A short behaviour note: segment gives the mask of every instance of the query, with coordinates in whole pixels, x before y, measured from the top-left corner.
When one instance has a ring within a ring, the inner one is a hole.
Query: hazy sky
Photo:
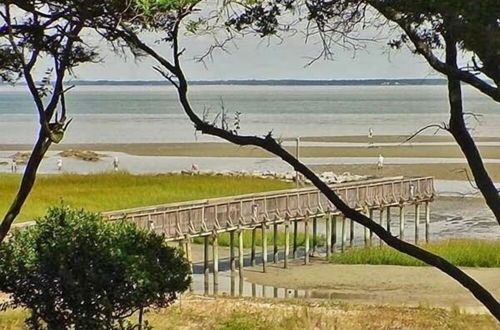
[[[438,77],[424,61],[422,57],[411,54],[408,50],[389,51],[386,45],[387,38],[381,38],[381,41],[367,44],[365,49],[357,51],[355,56],[352,50],[343,50],[339,47],[335,49],[335,59],[331,61],[320,60],[309,66],[305,66],[311,57],[317,55],[319,50],[318,45],[313,42],[305,45],[303,39],[298,37],[291,37],[280,43],[275,39],[270,41],[256,37],[250,37],[239,41],[234,45],[229,46],[230,54],[222,52],[216,52],[212,60],[206,61],[206,67],[193,59],[206,51],[211,41],[206,37],[193,38],[183,37],[182,44],[187,50],[183,58],[183,64],[189,80],[263,79],[358,79],[381,78],[421,78]],[[124,59],[115,55],[103,46],[101,50],[104,59],[103,63],[95,64],[87,64],[77,69],[77,79],[92,80],[104,79],[115,80],[162,80],[159,74],[152,70],[153,61],[146,59],[140,62],[135,62],[132,58]]]

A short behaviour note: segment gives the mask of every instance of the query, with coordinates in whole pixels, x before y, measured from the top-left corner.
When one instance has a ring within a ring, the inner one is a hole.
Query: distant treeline
[[[224,80],[202,81],[191,81],[190,85],[230,85],[253,86],[314,86],[369,86],[392,85],[442,85],[446,84],[446,79],[371,79],[349,80],[305,80],[286,79],[282,80]],[[74,80],[66,83],[83,86],[85,85],[124,86],[158,86],[169,85],[170,83],[166,81],[159,81],[137,80],[132,81],[112,80]],[[25,83],[19,83],[22,85]]]
[[[442,85],[446,84],[446,79],[374,79],[352,80],[299,80],[287,79],[285,80],[225,80],[203,81],[191,81],[190,85],[248,85],[252,86],[256,85],[273,86],[357,86],[400,85]],[[77,85],[95,85],[150,86],[170,85],[168,81],[124,81],[102,80],[98,80],[96,81],[73,81],[70,83]]]

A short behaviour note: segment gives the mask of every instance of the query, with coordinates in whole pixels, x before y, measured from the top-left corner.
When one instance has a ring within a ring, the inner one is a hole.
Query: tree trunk
[[[15,219],[20,212],[23,205],[32,189],[36,179],[36,174],[39,166],[46,152],[51,144],[50,140],[46,137],[43,127],[40,130],[38,139],[33,149],[30,157],[25,169],[20,186],[15,198],[0,225],[0,243],[4,240],[8,233]]]
[[[464,119],[462,93],[460,80],[448,75],[448,96],[450,107],[449,131],[453,136],[463,153],[468,163],[478,188],[484,197],[487,204],[494,214],[500,225],[500,197],[498,191],[488,173],[484,165],[482,158],[478,149],[466,126]],[[446,61],[448,65],[457,68],[457,52],[456,43],[449,37],[447,37],[446,44]]]

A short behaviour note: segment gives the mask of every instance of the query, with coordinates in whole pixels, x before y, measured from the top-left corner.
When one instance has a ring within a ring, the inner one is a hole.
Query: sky
[[[321,80],[340,79],[413,78],[422,79],[440,77],[430,69],[423,58],[413,54],[408,49],[390,50],[386,45],[388,38],[381,37],[379,41],[367,43],[364,49],[357,50],[355,54],[352,49],[345,50],[340,47],[334,48],[334,60],[320,59],[311,65],[307,65],[311,58],[317,55],[320,49],[318,43],[313,40],[305,44],[304,39],[297,35],[283,40],[273,39],[263,39],[257,36],[244,38],[228,46],[229,53],[216,51],[212,59],[207,59],[204,64],[193,59],[206,52],[212,41],[209,37],[190,37],[184,36],[181,40],[181,45],[187,49],[182,58],[183,66],[189,80],[230,80],[259,79],[300,79]],[[76,79],[83,80],[160,80],[164,79],[151,67],[156,63],[148,58],[137,62],[130,56],[124,57],[115,55],[104,43],[97,42],[100,46],[102,62],[97,64],[85,64],[76,70]],[[146,37],[150,45],[154,45],[154,37]],[[164,53],[168,55],[168,48],[164,47]]]

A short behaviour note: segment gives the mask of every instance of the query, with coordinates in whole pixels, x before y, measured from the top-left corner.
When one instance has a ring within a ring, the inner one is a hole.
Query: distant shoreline
[[[190,81],[190,85],[200,85],[209,86],[226,85],[249,86],[401,86],[416,86],[427,85],[431,86],[440,85],[446,85],[446,79],[354,79],[332,80],[310,80],[290,79],[268,80],[263,79],[257,80],[248,79],[250,80],[208,80]],[[170,85],[169,81],[145,80],[75,80],[66,82],[77,86],[159,86]],[[0,82],[0,86],[8,84]],[[20,82],[19,85],[25,85]]]

